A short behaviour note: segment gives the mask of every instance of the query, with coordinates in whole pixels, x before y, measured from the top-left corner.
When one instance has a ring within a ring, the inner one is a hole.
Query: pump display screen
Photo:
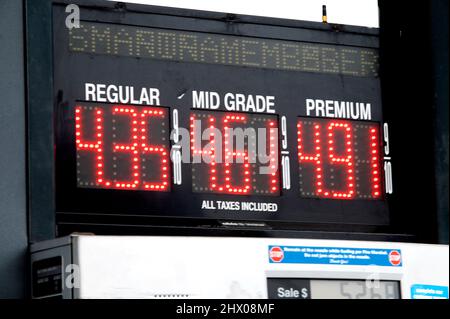
[[[274,299],[400,299],[400,285],[398,281],[382,280],[370,281],[372,280],[325,279],[268,278],[268,290],[269,298]]]
[[[275,222],[294,227],[299,223],[338,225],[389,225],[389,200],[392,190],[388,126],[383,113],[378,67],[378,34],[366,29],[336,32],[327,26],[290,26],[235,22],[232,29],[226,20],[153,13],[151,9],[123,14],[82,6],[80,28],[66,28],[64,6],[55,4],[53,8],[53,47],[56,210],[62,220],[69,214],[104,216],[141,216],[154,218],[202,220]]]

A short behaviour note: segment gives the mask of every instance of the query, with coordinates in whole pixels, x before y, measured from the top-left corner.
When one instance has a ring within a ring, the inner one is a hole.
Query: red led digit
[[[191,115],[190,120],[190,138],[191,152],[193,156],[193,163],[200,163],[203,158],[208,158],[210,163],[214,162],[213,157],[213,150],[202,150],[201,135],[201,129],[197,129],[197,125],[201,126],[201,120],[196,118],[194,115]],[[215,128],[215,118],[211,116],[208,118],[209,126],[211,129]],[[214,140],[214,133],[213,130],[210,134],[210,140]],[[200,134],[199,138],[195,135],[198,130]]]
[[[218,168],[217,163],[216,153],[214,151],[214,147],[213,149],[205,150],[204,153],[207,156],[209,156],[210,162],[210,166],[209,170],[210,176],[210,188],[213,190],[217,190],[221,192],[225,191],[223,186],[217,186],[218,181],[217,172]],[[216,118],[212,116],[208,116],[208,121],[209,129],[211,129],[210,136],[210,141],[214,142],[215,143],[216,136],[215,135],[215,131],[214,131],[216,123]]]
[[[169,186],[169,151],[162,145],[151,144],[147,141],[151,138],[152,133],[151,130],[151,125],[149,125],[149,120],[159,120],[165,118],[165,111],[153,108],[146,108],[141,111],[139,122],[139,142],[142,155],[150,154],[154,156],[158,156],[160,159],[160,177],[158,182],[147,182],[143,181],[143,186],[145,189],[156,190],[166,190]]]
[[[114,187],[122,189],[133,189],[138,187],[140,183],[139,151],[139,144],[141,137],[139,130],[138,113],[135,108],[127,106],[121,106],[119,107],[114,107],[113,112],[112,111],[113,116],[126,116],[130,118],[130,124],[131,131],[130,133],[131,139],[130,143],[126,144],[118,143],[113,142],[113,152],[122,153],[129,153],[130,157],[131,175],[132,173],[131,179],[127,181],[114,181]]]
[[[223,128],[225,145],[224,149],[225,157],[225,167],[223,176],[225,177],[225,184],[219,184],[218,182],[216,162],[212,162],[210,171],[211,177],[211,189],[221,192],[225,192],[235,194],[246,194],[250,192],[251,188],[251,174],[248,153],[243,150],[236,150],[234,151],[229,148],[228,144],[230,124],[233,123],[246,123],[246,116],[240,115],[226,115],[223,119]],[[243,182],[240,186],[232,184],[232,172],[235,165],[243,165]],[[232,163],[239,158],[243,158],[243,164]]]
[[[76,145],[77,151],[86,151],[95,153],[94,171],[95,173],[96,183],[106,186],[110,186],[110,181],[105,181],[104,174],[103,142],[103,110],[96,108],[93,109],[94,114],[94,132],[95,140],[88,141],[84,139],[84,126],[83,121],[85,116],[83,113],[87,112],[87,108],[84,108],[78,105],[75,109],[75,125]]]
[[[270,158],[269,162],[270,168],[270,175],[268,175],[270,180],[270,185],[269,190],[273,193],[278,191],[279,177],[277,173],[278,169],[277,157],[278,151],[278,137],[276,125],[276,121],[268,121],[269,139],[269,144]]]
[[[341,122],[333,121],[327,126],[328,142],[328,159],[333,166],[342,166],[346,173],[346,188],[344,191],[324,190],[323,196],[328,197],[342,199],[352,199],[355,195],[355,180],[353,151],[352,138],[352,129],[350,124],[346,122]],[[335,132],[337,131],[342,131],[344,136],[344,154],[336,154],[335,143],[336,145]]]
[[[372,196],[375,198],[381,198],[381,183],[380,172],[381,168],[379,166],[379,134],[378,129],[374,127],[370,127],[369,130],[370,155],[371,161],[370,159],[371,176]]]
[[[297,125],[298,156],[300,163],[312,163],[315,168],[315,186],[316,194],[322,196],[324,195],[323,175],[323,171],[321,157],[321,126],[317,123],[313,123],[314,131],[314,153],[310,154],[305,154],[304,149],[303,132],[304,126],[300,121]]]
[[[197,136],[195,136],[196,128],[195,130],[195,125],[197,122],[194,116],[192,114],[190,117],[190,141],[191,153],[193,157],[193,162],[199,162],[199,157],[201,160],[201,149],[197,149],[195,148]],[[201,139],[201,135],[200,137],[200,141]],[[201,147],[201,143],[199,143],[200,145]]]

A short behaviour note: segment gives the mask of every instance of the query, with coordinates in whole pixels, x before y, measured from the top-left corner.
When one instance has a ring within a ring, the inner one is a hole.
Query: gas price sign
[[[105,216],[143,216],[155,218],[188,218],[192,220],[257,221],[292,227],[302,223],[352,225],[389,225],[389,200],[393,190],[389,148],[389,134],[381,103],[377,32],[363,28],[335,31],[328,25],[277,20],[279,24],[252,21],[251,16],[234,21],[219,18],[219,14],[204,13],[176,14],[152,7],[139,6],[139,11],[116,13],[92,7],[82,7],[80,28],[66,29],[64,5],[53,4],[55,130],[55,151],[56,209],[60,220],[71,214]]]

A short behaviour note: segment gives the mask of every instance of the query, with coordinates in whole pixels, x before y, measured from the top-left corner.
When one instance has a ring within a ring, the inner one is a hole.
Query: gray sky
[[[128,2],[166,6],[232,13],[266,16],[299,20],[317,21],[321,21],[322,5],[327,5],[328,17],[328,22],[335,23],[373,27],[378,27],[378,0],[120,0],[123,2]]]

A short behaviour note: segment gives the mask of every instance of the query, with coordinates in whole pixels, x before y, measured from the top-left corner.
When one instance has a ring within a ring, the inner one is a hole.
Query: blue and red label
[[[269,262],[274,263],[301,264],[317,264],[340,265],[378,266],[398,267],[402,267],[402,257],[400,249],[359,248],[327,247],[297,246],[269,246],[268,252]]]

